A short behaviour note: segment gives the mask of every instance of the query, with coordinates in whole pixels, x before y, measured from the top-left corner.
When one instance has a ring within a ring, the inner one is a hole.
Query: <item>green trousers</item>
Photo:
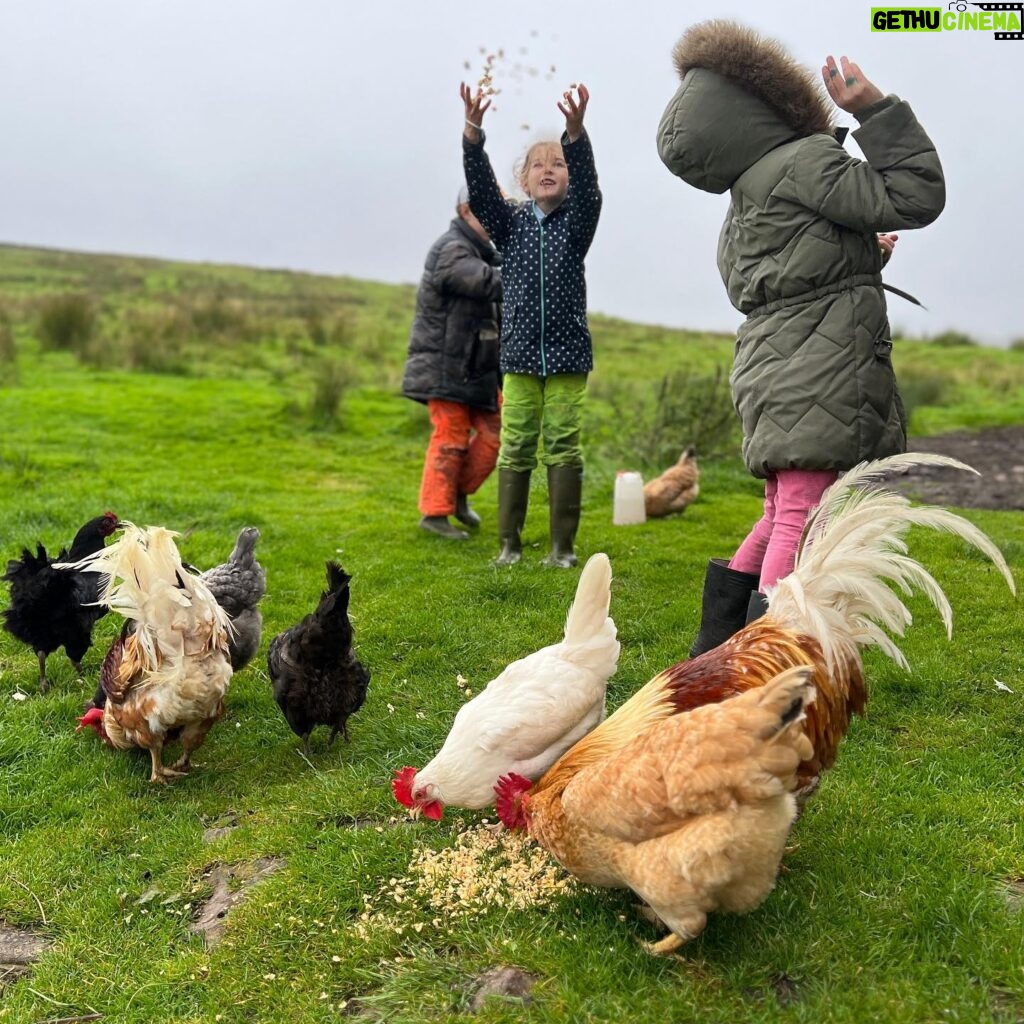
[[[501,416],[500,450],[497,463],[499,469],[528,473],[537,467],[538,442],[543,439],[542,462],[548,466],[582,466],[581,430],[582,410],[587,381],[587,374],[561,374],[545,377],[520,374],[505,374],[503,384],[503,402]]]

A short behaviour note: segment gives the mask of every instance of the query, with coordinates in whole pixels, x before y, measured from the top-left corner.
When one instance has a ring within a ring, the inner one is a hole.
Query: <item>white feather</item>
[[[925,453],[910,453],[858,465],[838,479],[827,491],[805,526],[793,572],[768,591],[769,613],[773,621],[802,630],[819,641],[831,671],[844,659],[859,658],[859,649],[875,645],[904,669],[907,661],[889,633],[901,637],[913,618],[893,586],[906,597],[918,590],[935,606],[950,637],[952,632],[952,610],[939,584],[921,564],[907,554],[906,533],[915,525],[954,534],[988,556],[1004,577],[1012,593],[1016,593],[1013,577],[999,549],[978,527],[947,509],[912,505],[907,498],[878,486],[882,479],[916,466],[942,466],[977,472],[953,458]]]
[[[100,601],[136,623],[135,633],[149,682],[171,681],[180,677],[187,658],[204,653],[226,643],[230,622],[205,583],[184,568],[174,540],[177,534],[162,527],[149,527],[144,530],[129,522],[122,522],[123,534],[117,541],[73,565],[75,569],[100,575]]]
[[[604,719],[606,683],[616,670],[620,647],[614,622],[609,616],[611,565],[605,553],[592,555],[581,574],[574,601],[567,617],[563,640],[531,654],[507,666],[484,690],[460,708],[440,752],[414,777],[413,794],[424,793],[424,801],[439,800],[447,805],[476,809],[494,804],[494,786],[500,776],[512,771],[532,779],[539,778],[559,756]]]

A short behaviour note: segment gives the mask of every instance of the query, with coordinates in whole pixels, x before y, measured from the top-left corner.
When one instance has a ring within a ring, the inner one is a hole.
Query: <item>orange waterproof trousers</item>
[[[419,500],[419,511],[426,516],[446,516],[455,513],[457,496],[474,494],[494,469],[500,445],[500,411],[493,412],[451,401],[431,399],[427,403],[433,430],[426,455]]]

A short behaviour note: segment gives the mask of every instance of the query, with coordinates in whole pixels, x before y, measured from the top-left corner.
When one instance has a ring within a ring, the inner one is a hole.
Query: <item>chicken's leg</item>
[[[183,777],[184,773],[176,771],[163,765],[162,760],[162,743],[149,748],[152,765],[152,770],[149,782],[163,784],[175,778]]]
[[[40,672],[39,687],[39,693],[46,693],[49,688],[49,682],[46,676],[46,665],[47,653],[41,650],[37,652]]]
[[[702,932],[707,923],[707,915],[697,910],[693,910],[684,916],[673,915],[674,925],[669,925],[662,915],[650,908],[653,914],[658,916],[664,925],[672,929],[664,938],[655,943],[641,942],[641,946],[649,953],[656,956],[664,956],[672,954],[688,941]],[[650,920],[647,914],[642,914]]]
[[[687,941],[671,931],[667,936],[658,942],[654,943],[641,942],[641,946],[649,953],[656,956],[665,956],[673,953]]]
[[[183,751],[181,756],[172,767],[175,772],[182,775],[186,774],[191,766],[191,754],[201,746],[214,722],[215,718],[209,718],[188,726],[182,731],[181,740]]]
[[[340,722],[342,723],[334,725],[328,741],[328,748],[332,747],[335,740],[340,733],[346,742],[349,742],[349,737],[347,731],[347,725],[345,721]]]

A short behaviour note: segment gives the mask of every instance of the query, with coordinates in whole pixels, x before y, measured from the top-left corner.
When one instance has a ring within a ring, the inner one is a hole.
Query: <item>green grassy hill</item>
[[[406,823],[387,786],[393,768],[423,764],[439,747],[464,696],[457,678],[476,691],[512,660],[559,638],[578,573],[546,570],[546,494],[536,481],[520,567],[495,570],[495,482],[488,481],[476,502],[485,526],[470,542],[455,546],[417,530],[416,497],[429,424],[422,408],[397,394],[415,289],[303,274],[0,247],[0,555],[13,558],[23,544],[67,545],[80,523],[110,507],[123,518],[193,531],[180,543],[184,559],[203,568],[226,559],[240,526],[258,525],[268,581],[263,652],[232,681],[225,718],[214,728],[191,776],[161,790],[148,784],[148,758],[112,752],[73,728],[119,622],[103,618],[80,681],[61,652],[50,657],[52,691],[39,696],[35,655],[0,632],[0,925],[32,927],[50,947],[21,981],[0,969],[0,1023],[102,1016],[116,1022],[427,1021],[464,1020],[479,975],[500,964],[519,967],[537,978],[531,1005],[490,999],[478,1021],[1014,1021],[1024,1018],[1024,819],[1021,798],[1020,610],[991,566],[948,538],[914,534],[912,552],[931,567],[956,610],[952,642],[923,600],[903,644],[911,674],[869,653],[870,704],[794,831],[786,871],[764,905],[746,918],[718,914],[679,960],[651,960],[635,942],[655,935],[635,914],[631,894],[572,888],[551,894],[551,905],[514,908],[502,893],[447,903],[415,886],[414,858],[450,847],[483,816],[448,812],[443,823]],[[655,672],[684,656],[695,631],[705,560],[731,552],[760,511],[760,489],[739,463],[726,388],[731,338],[593,318],[597,364],[587,411],[588,467],[579,552],[607,551],[615,572],[612,607],[623,649],[608,701],[614,708]],[[351,572],[356,648],[373,673],[368,704],[348,723],[352,742],[328,750],[318,734],[307,762],[271,698],[264,655],[268,640],[314,607],[331,557]],[[899,340],[895,354],[918,433],[1024,420],[1024,352]],[[655,469],[696,438],[704,454],[701,498],[681,517],[621,529],[610,524],[615,469]],[[235,888],[263,857],[276,867],[227,917],[224,941],[210,950],[188,928],[214,886],[213,865],[236,865]],[[1006,552],[1020,584],[1024,514],[966,512]]]

